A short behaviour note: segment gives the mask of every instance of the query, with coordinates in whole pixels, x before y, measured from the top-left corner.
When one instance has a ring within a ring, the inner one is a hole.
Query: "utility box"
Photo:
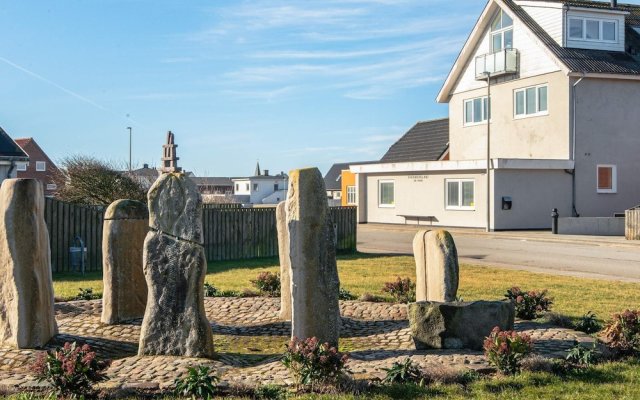
[[[84,244],[83,240],[79,237],[75,237],[74,246],[69,248],[69,257],[71,270],[74,272],[80,271],[84,276],[87,254],[87,249]]]

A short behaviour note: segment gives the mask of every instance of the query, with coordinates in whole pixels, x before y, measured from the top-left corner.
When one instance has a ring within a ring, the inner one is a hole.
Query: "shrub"
[[[554,373],[554,362],[550,359],[537,355],[532,355],[525,358],[521,361],[521,370],[531,372],[541,372]]]
[[[601,324],[598,321],[595,314],[590,311],[581,317],[581,318],[575,325],[575,329],[583,332],[588,334],[592,334],[597,332],[601,330],[602,328]]]
[[[186,376],[181,378],[177,378],[174,383],[174,394],[178,396],[183,396],[187,397],[205,399],[209,398],[215,394],[216,389],[216,385],[219,381],[219,379],[216,375],[212,375],[209,366],[199,366],[197,367],[188,367],[188,372]]]
[[[591,349],[584,347],[577,342],[575,342],[573,347],[567,351],[566,361],[573,364],[580,366],[590,366],[596,363],[598,358],[598,355],[595,341]]]
[[[553,312],[548,312],[543,317],[544,321],[553,325],[564,328],[573,329],[576,327],[570,317],[559,313]]]
[[[214,286],[206,282],[204,284],[204,296],[207,297],[220,297],[220,291]]]
[[[513,287],[507,290],[506,297],[514,302],[515,306],[516,316],[521,319],[527,320],[531,320],[539,317],[542,312],[550,310],[553,301],[547,297],[547,290],[536,291],[538,290],[525,292],[518,287]]]
[[[415,301],[415,284],[408,278],[401,279],[399,276],[396,281],[390,282],[385,283],[382,291],[390,294],[394,299],[397,302],[405,303]]]
[[[603,335],[605,340],[610,347],[621,355],[630,355],[636,353],[640,353],[640,310],[627,310],[622,313],[617,313],[613,315],[612,320],[607,323],[603,331]]]
[[[264,385],[257,387],[254,391],[254,398],[262,400],[278,400],[287,398],[287,393],[286,389],[280,386],[276,385]]]
[[[386,373],[386,375],[382,382],[384,384],[399,384],[414,383],[423,386],[424,382],[424,376],[420,368],[408,357],[402,362],[394,362],[392,366],[389,369],[383,368]]]
[[[281,284],[280,279],[280,275],[277,273],[265,272],[261,272],[255,280],[251,280],[251,282],[261,293],[271,297],[276,297],[280,296]]]
[[[314,337],[303,340],[294,337],[286,346],[286,350],[282,362],[293,375],[298,385],[305,385],[326,382],[337,379],[344,371],[348,356],[339,352],[336,348],[331,346],[327,343],[321,344],[318,339]]]
[[[56,392],[63,396],[80,395],[85,395],[90,393],[92,388],[92,383],[104,379],[102,371],[109,366],[109,361],[99,362],[96,358],[96,353],[92,351],[89,345],[85,344],[80,346],[75,342],[72,343],[66,342],[62,348],[57,348],[54,350],[41,353],[33,366],[37,378],[39,382],[47,381],[52,385]]]
[[[497,367],[499,371],[505,374],[514,374],[520,372],[521,363],[522,359],[531,352],[533,347],[531,338],[525,334],[520,334],[514,331],[501,331],[499,327],[495,327],[490,334],[484,341],[484,351],[489,363]]]
[[[339,291],[339,300],[355,300],[358,298],[346,289],[342,288],[340,288]]]
[[[75,300],[89,300],[100,299],[101,297],[100,295],[96,294],[94,294],[92,289],[91,288],[87,288],[83,289],[84,288],[79,288],[79,292],[74,299]]]
[[[375,295],[370,293],[364,293],[359,297],[358,301],[369,302],[383,302],[386,300],[380,296]]]

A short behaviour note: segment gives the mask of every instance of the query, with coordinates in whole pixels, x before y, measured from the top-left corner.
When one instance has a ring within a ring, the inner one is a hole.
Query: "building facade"
[[[20,163],[17,168],[17,178],[29,178],[39,180],[43,186],[45,196],[54,196],[57,191],[56,177],[59,172],[58,168],[33,138],[19,138],[14,140],[24,151],[29,156],[29,161],[25,163]]]
[[[551,209],[557,208],[562,216],[612,216],[640,203],[640,181],[635,174],[640,168],[640,114],[634,111],[640,101],[640,6],[587,1],[535,1],[491,0],[487,4],[438,95],[437,101],[449,104],[448,149],[440,160],[426,153],[417,158],[399,157],[376,164],[351,166],[356,182],[360,222],[404,223],[410,221],[424,224],[502,229],[548,229]],[[437,136],[433,126],[423,136]]]

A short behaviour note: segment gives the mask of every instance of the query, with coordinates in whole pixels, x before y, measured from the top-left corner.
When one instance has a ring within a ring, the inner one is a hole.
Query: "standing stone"
[[[414,238],[413,244],[414,256],[416,264],[416,301],[454,302],[456,298],[459,280],[459,270],[457,250],[451,234],[445,230],[438,230],[434,231],[419,231]]]
[[[285,201],[278,203],[276,210],[276,223],[278,238],[278,242],[280,269],[281,293],[281,302],[279,318],[287,321],[291,320],[291,270],[289,254],[289,241],[286,217],[286,202]]]
[[[213,344],[211,328],[205,314],[203,286],[207,267],[202,240],[202,201],[194,183],[182,173],[167,173],[158,178],[150,190],[148,196],[150,230],[145,238],[143,255],[144,263],[144,272],[148,289],[148,298],[140,335],[139,355],[171,355],[193,357],[211,357],[213,353]]]
[[[292,336],[301,339],[315,337],[334,346],[338,344],[340,326],[339,293],[339,279],[337,270],[334,232],[328,207],[324,181],[320,172],[316,167],[291,171],[290,182],[286,206],[286,219],[289,241],[289,259],[291,271],[292,321]]]
[[[143,271],[143,250],[145,238],[148,231],[148,212],[145,204],[134,200],[117,200],[107,208],[104,218],[102,250],[103,256],[103,280],[104,286],[101,322],[105,324],[116,324],[121,322],[143,317],[145,311],[147,296],[147,288]]]
[[[50,260],[49,236],[44,218],[44,198],[42,184],[34,179],[5,179],[0,188],[0,342],[16,348],[32,348],[44,346],[58,331],[54,315],[54,299]]]

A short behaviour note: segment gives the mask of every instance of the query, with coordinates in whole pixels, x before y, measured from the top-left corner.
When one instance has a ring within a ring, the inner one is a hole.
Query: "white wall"
[[[563,14],[562,4],[557,2],[527,1],[517,1],[516,3],[521,6],[559,45],[563,45]]]

